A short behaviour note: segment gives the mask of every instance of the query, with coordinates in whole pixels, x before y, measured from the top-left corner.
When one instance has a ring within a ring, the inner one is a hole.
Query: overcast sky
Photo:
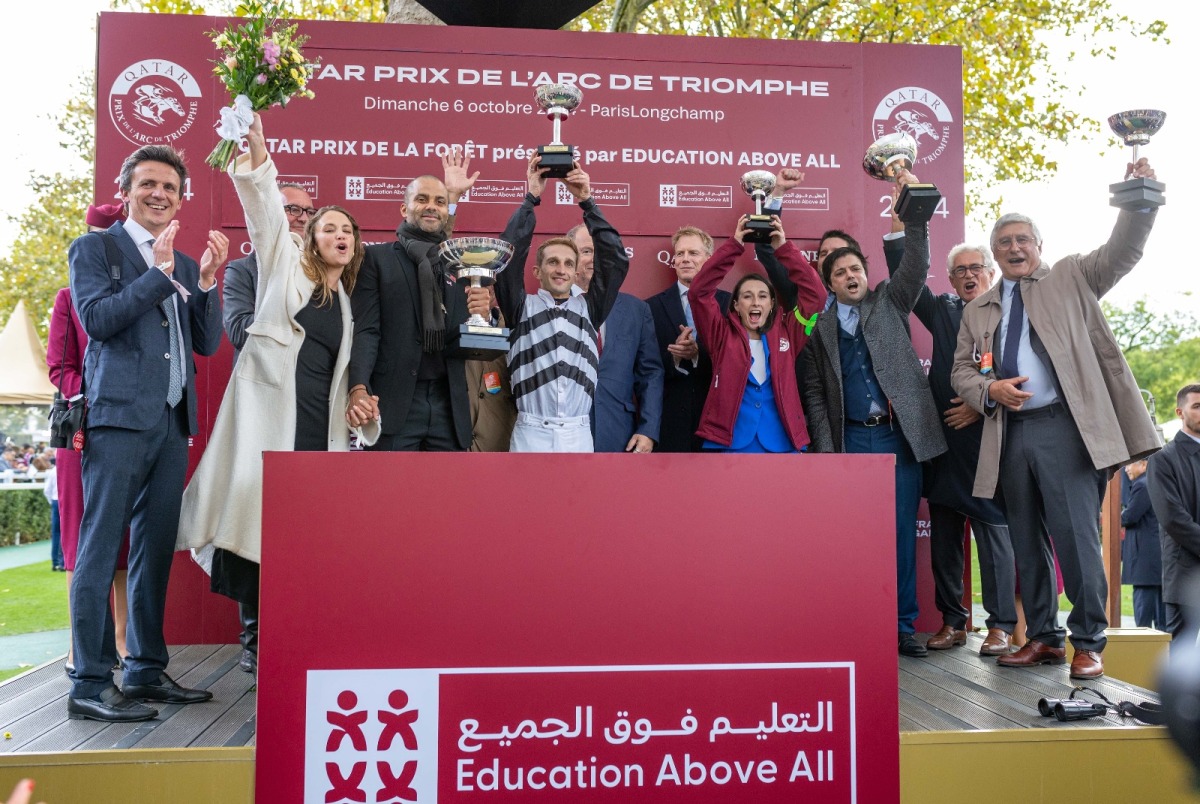
[[[1168,204],[1161,212],[1142,264],[1110,294],[1109,300],[1124,305],[1146,295],[1157,310],[1187,309],[1200,314],[1200,293],[1184,298],[1183,291],[1200,288],[1192,258],[1182,261],[1177,255],[1185,253],[1184,227],[1189,221],[1184,210],[1188,203],[1182,180],[1194,154],[1186,150],[1192,139],[1189,132],[1200,131],[1200,113],[1187,88],[1200,60],[1200,36],[1189,19],[1193,4],[1150,0],[1114,0],[1114,8],[1142,19],[1160,18],[1168,21],[1171,45],[1133,40],[1119,42],[1118,60],[1086,58],[1066,63],[1067,42],[1054,43],[1061,72],[1068,86],[1088,85],[1086,91],[1070,105],[1097,119],[1130,108],[1158,108],[1168,112],[1167,124],[1144,152],[1168,186]],[[34,198],[26,186],[30,170],[72,169],[72,160],[58,145],[61,137],[54,124],[68,98],[77,93],[81,75],[95,66],[95,14],[108,8],[105,0],[56,0],[54,39],[47,56],[31,61],[26,50],[16,47],[0,49],[0,68],[7,77],[2,93],[6,109],[24,111],[24,117],[12,114],[0,136],[5,155],[0,164],[0,253],[8,253],[17,230],[6,218],[21,212]],[[1002,187],[1005,211],[1020,211],[1035,218],[1044,234],[1047,259],[1095,248],[1106,239],[1116,213],[1108,205],[1107,185],[1120,179],[1127,154],[1095,143],[1056,148],[1050,156],[1061,164],[1059,176],[1047,184]],[[35,31],[45,27],[44,9],[36,4],[20,3],[6,11],[10,30]],[[987,231],[968,224],[968,240],[986,241]]]

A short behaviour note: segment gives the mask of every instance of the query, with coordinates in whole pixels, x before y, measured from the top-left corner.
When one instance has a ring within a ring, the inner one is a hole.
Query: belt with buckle
[[[861,421],[852,421],[849,423],[869,427],[873,427],[889,423],[891,420],[891,416],[884,414],[878,414]]]

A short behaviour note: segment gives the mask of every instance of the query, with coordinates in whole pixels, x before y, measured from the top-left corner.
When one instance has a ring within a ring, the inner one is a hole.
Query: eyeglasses
[[[1001,248],[1008,248],[1014,244],[1020,247],[1026,247],[1035,242],[1032,236],[1022,234],[1014,237],[1010,236],[1004,237],[996,241],[996,245]]]
[[[297,218],[303,215],[311,217],[315,215],[317,211],[315,208],[309,207],[303,207],[293,204],[288,204],[283,207],[286,213],[293,218]]]
[[[970,265],[958,266],[950,270],[950,275],[955,278],[962,278],[969,274],[977,276],[983,273],[987,270],[986,266],[979,264],[968,264]]]

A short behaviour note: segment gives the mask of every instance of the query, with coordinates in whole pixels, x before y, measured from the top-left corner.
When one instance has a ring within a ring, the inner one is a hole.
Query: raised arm
[[[713,339],[725,315],[717,301],[716,294],[718,288],[744,250],[743,239],[745,235],[746,215],[738,219],[734,235],[724,242],[701,268],[694,278],[688,290],[688,298],[698,332],[710,351],[715,344]]]
[[[495,288],[497,303],[508,327],[516,327],[523,309],[525,294],[525,270],[529,255],[536,222],[535,208],[540,204],[540,199],[546,183],[544,174],[548,169],[540,167],[540,157],[535,155],[527,165],[528,191],[522,203],[509,219],[501,238],[514,246],[514,252],[509,264],[497,277]]]

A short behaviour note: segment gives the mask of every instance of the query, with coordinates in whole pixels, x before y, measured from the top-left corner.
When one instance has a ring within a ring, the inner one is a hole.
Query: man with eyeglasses
[[[1071,678],[1090,679],[1103,675],[1102,652],[1105,646],[1107,584],[1098,529],[1100,510],[1107,482],[1118,467],[1156,452],[1162,446],[1135,381],[1106,322],[1098,300],[1138,263],[1156,216],[1155,209],[1120,212],[1108,242],[1088,255],[1071,255],[1049,266],[1042,260],[1042,236],[1031,219],[1014,213],[999,218],[992,231],[991,247],[1004,279],[964,308],[951,383],[961,397],[986,417],[973,494],[990,499],[1000,488],[1021,582],[1029,642],[1016,652],[999,657],[998,663],[1009,668],[1064,663],[1066,631],[1058,626],[1058,603],[1050,540],[1061,566],[1065,590],[1073,605],[1067,624],[1075,651],[1070,670]],[[1128,166],[1129,176],[1154,178],[1156,174],[1144,158]]]
[[[256,255],[252,252],[247,256],[230,262],[225,269],[222,292],[224,329],[235,350],[234,357],[235,363],[247,339],[247,329],[254,321],[258,273]],[[291,231],[303,239],[306,224],[316,213],[310,195],[299,183],[279,183],[280,196]],[[255,673],[257,668],[258,612],[257,604],[239,603],[239,617],[242,629],[239,639],[242,647],[238,665],[244,672]]]
[[[223,322],[226,333],[235,350],[235,361],[247,339],[246,328],[253,323],[258,271],[255,254],[251,254],[229,263],[225,271],[223,283]],[[316,213],[309,195],[302,185],[288,182],[278,184],[290,230],[303,239],[306,224]]]
[[[974,497],[971,484],[978,461],[983,428],[982,416],[955,393],[951,383],[954,355],[964,307],[991,287],[995,277],[994,261],[985,247],[964,243],[952,247],[947,258],[948,277],[954,292],[937,295],[924,286],[912,312],[931,334],[933,347],[928,381],[935,405],[942,414],[942,430],[949,449],[927,464],[924,487],[931,520],[930,556],[935,589],[935,603],[943,619],[943,627],[925,643],[928,650],[944,650],[965,644],[968,610],[964,605],[964,529],[968,519],[978,551],[987,633],[979,653],[986,656],[1008,654],[1017,620],[1013,550],[1003,512],[996,500]],[[884,247],[890,272],[894,273],[902,258],[905,243],[902,228],[893,223],[893,234],[885,238]]]

